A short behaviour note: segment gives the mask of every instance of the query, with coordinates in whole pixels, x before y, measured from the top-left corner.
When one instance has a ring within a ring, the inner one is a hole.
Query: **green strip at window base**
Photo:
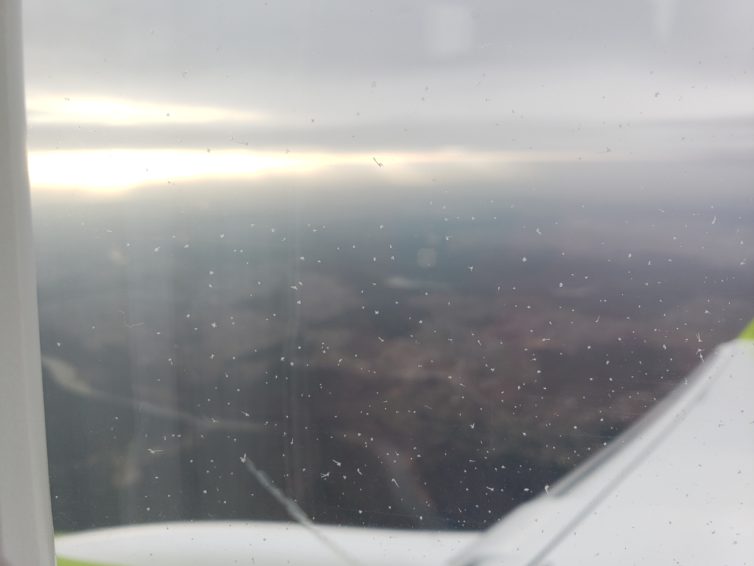
[[[57,566],[114,566],[100,563],[95,563],[91,562],[65,558],[61,557],[57,557]]]
[[[754,320],[752,320],[744,330],[740,334],[738,337],[739,339],[744,340],[754,341]]]

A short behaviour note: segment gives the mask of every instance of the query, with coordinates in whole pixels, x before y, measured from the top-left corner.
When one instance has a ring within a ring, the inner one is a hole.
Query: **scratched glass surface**
[[[751,5],[743,2],[491,2],[276,3],[116,2],[50,4],[36,0],[26,3],[27,98],[50,472],[56,531],[145,522],[206,519],[305,520],[329,524],[427,529],[484,529],[564,475],[646,412],[721,342],[731,339],[754,314],[754,161]]]

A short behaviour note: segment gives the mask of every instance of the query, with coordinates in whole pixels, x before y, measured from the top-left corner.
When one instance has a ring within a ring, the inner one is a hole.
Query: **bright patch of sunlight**
[[[137,187],[161,185],[174,182],[219,181],[241,181],[278,176],[284,177],[322,175],[328,182],[347,181],[366,174],[390,182],[429,183],[438,171],[496,178],[510,175],[517,165],[529,162],[574,160],[574,156],[566,153],[516,152],[484,152],[454,149],[378,153],[306,151],[300,152],[226,149],[188,150],[155,148],[151,149],[120,149],[33,151],[28,153],[30,181],[33,189],[72,189],[93,191],[100,193],[117,192]]]
[[[229,108],[143,101],[123,98],[78,95],[64,96],[30,96],[27,100],[27,112],[28,120],[31,125],[77,124],[112,126],[133,126],[226,123],[243,123],[263,121],[270,118],[262,114]]]

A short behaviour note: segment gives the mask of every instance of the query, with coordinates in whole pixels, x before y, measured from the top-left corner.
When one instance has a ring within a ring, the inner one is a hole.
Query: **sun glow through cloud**
[[[456,148],[419,151],[376,151],[372,152],[312,151],[293,152],[226,149],[212,150],[185,150],[161,148],[142,148],[136,149],[59,150],[30,151],[28,155],[30,181],[34,189],[70,189],[104,193],[111,193],[141,187],[197,181],[247,181],[286,177],[331,183],[341,181],[378,179],[384,182],[416,184],[430,183],[438,173],[448,177],[461,174],[464,178],[508,178],[521,173],[522,166],[545,162],[573,162],[580,157],[570,152],[516,152],[478,151]]]
[[[236,181],[257,179],[261,177],[318,175],[331,174],[349,177],[349,173],[378,173],[391,179],[420,181],[424,167],[429,164],[459,166],[468,165],[499,170],[506,166],[500,155],[469,153],[458,150],[421,152],[381,153],[318,152],[314,151],[288,153],[283,151],[244,151],[232,149],[212,150],[182,150],[157,148],[153,149],[112,149],[90,150],[34,151],[29,152],[29,169],[31,185],[35,188],[58,188],[110,192],[171,182],[188,182],[208,180]]]
[[[256,123],[270,120],[270,116],[260,113],[231,108],[138,100],[105,96],[82,95],[60,96],[42,95],[44,96],[30,96],[27,101],[27,112],[28,120],[31,125],[71,125],[80,124],[123,127],[158,125],[204,124],[217,123]]]

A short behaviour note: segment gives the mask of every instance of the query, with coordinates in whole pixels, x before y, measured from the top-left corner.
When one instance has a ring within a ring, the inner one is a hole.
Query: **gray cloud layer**
[[[579,1],[353,2],[144,1],[58,2],[30,0],[25,3],[27,92],[30,98],[31,148],[142,147],[300,147],[344,151],[367,149],[418,149],[449,146],[498,150],[536,151],[619,152],[623,158],[690,158],[721,153],[742,157],[754,148],[754,4],[741,0],[652,0],[632,2]],[[119,125],[36,122],[35,96],[64,98],[95,97],[129,99],[163,106],[166,117],[175,104],[199,104],[265,116],[260,124],[229,121],[198,125],[178,123]]]

